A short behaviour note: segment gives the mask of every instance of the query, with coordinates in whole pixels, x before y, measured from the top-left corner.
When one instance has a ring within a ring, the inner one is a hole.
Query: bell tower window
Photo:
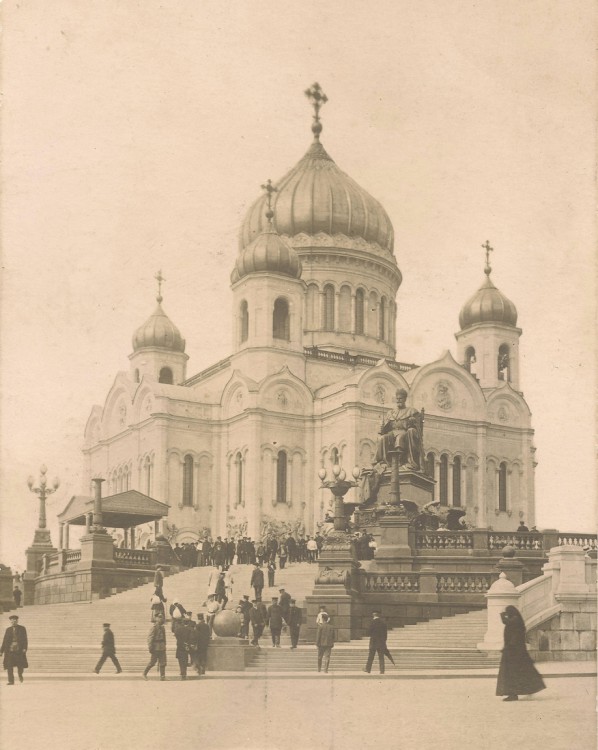
[[[290,340],[290,326],[288,302],[282,298],[277,298],[274,304],[273,315],[273,337],[279,339]]]
[[[507,344],[503,344],[499,347],[497,364],[498,366],[498,379],[509,382],[510,380],[510,363],[509,348]]]
[[[163,367],[160,371],[159,376],[159,382],[166,384],[173,384],[173,374],[171,368],[167,367]]]
[[[248,304],[246,300],[242,300],[240,308],[240,339],[241,343],[245,342],[248,338],[249,326],[249,321]]]
[[[465,354],[465,358],[464,365],[465,369],[472,374],[475,374],[476,357],[475,348],[471,346],[466,349]]]

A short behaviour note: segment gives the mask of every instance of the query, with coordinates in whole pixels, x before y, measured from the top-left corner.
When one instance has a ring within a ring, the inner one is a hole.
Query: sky
[[[338,165],[384,205],[395,228],[395,252],[404,280],[398,293],[397,360],[424,364],[455,348],[459,309],[483,282],[484,241],[494,246],[492,281],[517,305],[521,329],[521,386],[532,412],[537,450],[536,499],[538,527],[591,532],[595,527],[595,103],[595,8],[588,0],[388,1],[219,2],[194,0],[82,3],[77,0],[3,2],[2,251],[0,451],[0,561],[21,569],[37,520],[37,502],[25,483],[43,462],[62,484],[47,503],[54,544],[58,541],[55,518],[73,493],[81,492],[81,437],[92,405],[102,404],[117,372],[128,369],[132,333],[153,312],[157,269],[165,275],[164,308],[186,339],[190,375],[231,353],[231,295],[229,286],[241,220],[266,179],[277,180],[302,157],[311,142],[311,111],[302,91],[318,80],[329,99],[322,112],[324,146]]]

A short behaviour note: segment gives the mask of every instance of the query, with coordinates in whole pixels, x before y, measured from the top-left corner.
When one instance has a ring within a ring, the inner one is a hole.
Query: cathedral
[[[383,206],[337,166],[321,143],[320,107],[327,99],[316,83],[306,93],[314,108],[313,141],[304,156],[281,180],[264,185],[264,193],[251,205],[240,228],[236,259],[231,248],[232,354],[195,375],[188,374],[185,338],[163,310],[160,275],[156,309],[133,335],[128,371],[118,372],[103,407],[94,406],[87,422],[83,447],[86,481],[98,476],[106,479],[105,495],[135,489],[169,505],[165,531],[174,542],[194,541],[205,534],[228,536],[242,533],[257,538],[265,527],[313,534],[329,509],[332,493],[321,488],[320,474],[338,465],[350,476],[354,467],[371,468],[381,421],[393,406],[397,389],[408,391],[407,405],[425,411],[424,454],[426,473],[434,479],[434,498],[442,505],[464,508],[469,525],[512,532],[521,518],[534,525],[534,447],[530,412],[519,385],[519,336],[516,306],[493,285],[487,243],[485,279],[460,311],[455,354],[448,351],[438,360],[421,366],[396,361],[396,298],[402,278],[394,252],[393,225]],[[357,488],[346,499],[359,502]]]

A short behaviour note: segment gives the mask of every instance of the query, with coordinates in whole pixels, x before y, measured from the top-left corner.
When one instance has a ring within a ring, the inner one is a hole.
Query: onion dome
[[[461,330],[480,323],[495,323],[512,326],[517,326],[517,311],[515,305],[496,288],[490,278],[491,268],[487,261],[484,271],[486,275],[486,280],[479,289],[466,303],[462,308],[459,317],[459,322]]]
[[[394,231],[390,220],[382,205],[339,168],[316,138],[303,158],[276,185],[277,191],[273,203],[276,214],[276,229],[280,234],[290,238],[302,233],[309,235],[322,233],[332,236],[339,234],[377,244],[392,255],[394,244]],[[263,195],[249,208],[240,230],[240,249],[250,244],[265,227],[264,215],[266,199]]]
[[[157,348],[166,349],[170,351],[184,353],[185,349],[185,340],[178,329],[172,322],[164,311],[161,304],[163,299],[159,289],[157,300],[158,304],[152,315],[147,320],[134,334],[132,340],[134,352],[144,348]],[[163,280],[160,271],[156,276],[160,285]]]
[[[259,235],[246,247],[238,255],[231,277],[231,282],[234,283],[250,273],[265,272],[286,276],[297,279],[301,277],[302,267],[298,254],[275,230],[273,225],[274,213],[272,209],[272,197],[277,191],[269,179],[266,184],[261,186],[265,192],[264,197],[267,204],[267,209],[265,213],[266,225]]]
[[[295,250],[286,242],[280,236],[270,224],[268,229],[260,233],[238,256],[231,277],[232,284],[249,274],[256,272],[268,272],[274,274],[284,275],[292,278],[300,279],[302,270],[301,263]]]

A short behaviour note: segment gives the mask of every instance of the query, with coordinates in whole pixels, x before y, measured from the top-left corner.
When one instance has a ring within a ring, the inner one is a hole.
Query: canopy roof
[[[168,514],[169,506],[135,490],[131,490],[102,498],[102,525],[112,528],[127,528],[163,518]],[[74,495],[65,508],[58,516],[59,521],[75,525],[86,525],[86,515],[93,512],[94,499],[88,496],[80,495]]]

